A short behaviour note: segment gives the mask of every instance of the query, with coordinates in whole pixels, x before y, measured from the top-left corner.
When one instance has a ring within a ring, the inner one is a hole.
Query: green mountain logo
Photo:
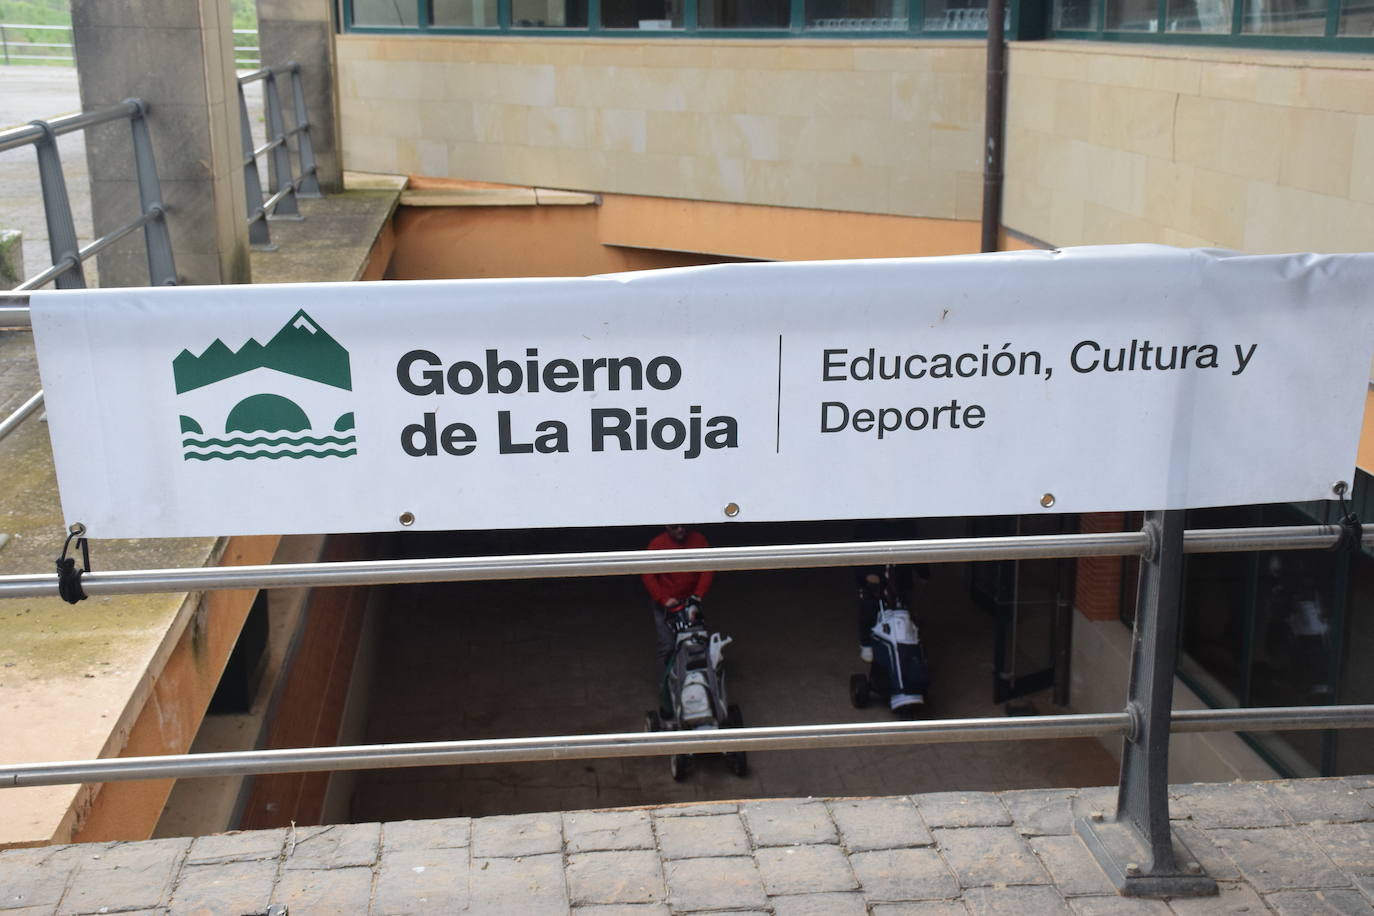
[[[187,409],[179,416],[184,460],[210,460],[349,457],[356,454],[354,415],[339,392],[352,392],[349,353],[303,310],[299,310],[265,345],[250,337],[236,352],[217,338],[198,356],[185,348],[172,360],[173,378],[178,396]],[[222,423],[203,424],[191,413],[205,418],[224,417]],[[262,368],[274,371],[241,378]]]
[[[256,369],[265,367],[346,390],[352,390],[349,354],[303,310],[299,310],[265,346],[252,337],[237,351],[232,351],[217,337],[199,357],[184,349],[172,362],[177,393],[182,394]]]

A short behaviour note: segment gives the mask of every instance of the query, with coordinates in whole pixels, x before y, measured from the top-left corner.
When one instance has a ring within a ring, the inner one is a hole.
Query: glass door
[[[1002,703],[1055,686],[1057,704],[1067,699],[1060,695],[1067,690],[1068,627],[1073,585],[1074,560],[1014,560],[974,564],[972,576],[972,598],[993,616],[995,626],[993,702]],[[974,535],[984,537],[1061,534],[1076,530],[1075,516],[1048,515],[986,518],[974,521]]]

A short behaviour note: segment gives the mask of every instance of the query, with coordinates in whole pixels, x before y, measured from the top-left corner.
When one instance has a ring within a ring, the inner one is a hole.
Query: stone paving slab
[[[1105,788],[855,799],[798,799],[282,829],[194,838],[0,851],[0,916],[87,916],[94,913],[261,914],[270,903],[286,904],[291,914],[365,914],[447,913],[603,916],[679,916],[722,912],[779,916],[974,916],[1064,914],[1075,916],[1217,916],[1221,914],[1374,914],[1374,809],[1368,806],[1367,778],[1174,787],[1174,827],[1219,885],[1219,896],[1157,900],[1119,897],[1071,827],[1070,814],[1111,810],[1115,792]]]

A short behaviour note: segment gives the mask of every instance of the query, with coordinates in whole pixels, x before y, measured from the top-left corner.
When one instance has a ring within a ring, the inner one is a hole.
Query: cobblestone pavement
[[[1219,897],[1162,901],[1119,898],[1073,830],[1073,818],[1114,807],[1115,788],[1031,790],[851,799],[796,799],[297,828],[118,844],[91,844],[0,852],[0,912],[25,914],[164,913],[250,914],[284,903],[291,914],[370,913],[586,914],[634,916],[720,912],[803,916],[952,916],[956,914],[1079,914],[1374,913],[1374,778],[1174,786],[1172,812],[1177,830],[1221,888]]]

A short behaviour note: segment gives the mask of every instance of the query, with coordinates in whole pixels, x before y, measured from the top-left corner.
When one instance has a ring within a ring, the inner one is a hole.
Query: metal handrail
[[[1110,713],[757,727],[716,730],[486,739],[171,755],[28,764],[0,765],[0,789],[150,779],[261,775],[265,774],[587,759],[741,751],[888,746],[945,743],[1119,737],[1128,735],[1133,723],[1129,712]],[[1177,710],[1171,716],[1172,731],[1182,733],[1246,730],[1308,730],[1374,727],[1374,705],[1352,706]]]
[[[43,405],[43,392],[39,390],[2,421],[0,421],[0,440],[8,435],[28,416]]]
[[[406,583],[566,578],[709,570],[720,571],[843,567],[875,564],[1044,559],[1083,557],[1147,556],[1155,546],[1147,532],[1130,532],[886,541],[679,549],[668,552],[643,550],[262,565],[86,572],[81,585],[89,596],[226,590],[402,584]],[[1331,525],[1196,530],[1185,533],[1184,553],[1240,552],[1275,549],[1326,549],[1337,543],[1342,533]],[[51,597],[59,594],[55,573],[0,575],[0,598]],[[1362,542],[1374,548],[1373,525]]]
[[[274,250],[267,221],[281,219],[302,220],[297,198],[321,198],[299,63],[292,62],[286,65],[262,67],[237,78],[239,100],[246,208],[250,245],[261,250]],[[254,148],[244,89],[247,84],[263,81],[266,113],[266,143]],[[291,84],[294,126],[290,131],[285,128],[277,76],[288,77]],[[264,198],[257,159],[268,155],[268,196]],[[290,141],[294,137],[299,174],[293,172]]]
[[[44,121],[39,120],[0,133],[0,153],[32,144],[35,148],[53,265],[15,287],[14,293],[37,289],[54,282],[60,290],[86,288],[83,263],[140,228],[144,230],[150,285],[176,285],[178,281],[146,117],[148,108],[140,99],[128,99],[119,104]],[[135,170],[142,212],[137,218],[83,246],[79,245],[56,138],[66,134],[123,119],[130,120]],[[43,392],[39,391],[0,424],[0,439],[9,434],[27,416],[42,405]]]
[[[28,60],[50,62],[74,62],[74,56],[70,55],[47,54],[33,55],[11,53],[10,46],[9,30],[24,30],[66,32],[70,38],[73,26],[67,25],[33,24],[23,23],[0,23],[0,61],[7,65],[16,60]],[[74,50],[74,43],[70,42],[15,42],[17,48],[48,48]]]
[[[0,133],[0,153],[31,144],[36,149],[53,266],[16,287],[16,292],[34,289],[55,281],[58,288],[86,288],[82,263],[138,228],[144,228],[151,285],[176,285],[177,279],[146,119],[147,107],[140,99],[129,99],[119,104],[45,121],[39,120]],[[56,137],[121,119],[129,119],[133,136],[133,151],[142,211],[139,217],[84,247],[79,247]]]
[[[893,563],[1136,555],[1141,569],[1126,706],[1121,712],[1081,715],[697,730],[675,733],[587,735],[324,748],[302,748],[86,761],[0,765],[0,788],[179,777],[659,755],[726,751],[1074,737],[1122,737],[1122,766],[1115,815],[1076,820],[1075,831],[1123,895],[1172,896],[1216,893],[1216,885],[1171,833],[1167,784],[1169,737],[1173,732],[1374,728],[1374,705],[1173,711],[1172,696],[1178,648],[1178,606],[1185,553],[1328,548],[1348,537],[1347,530],[1324,526],[1183,531],[1183,511],[1148,512],[1143,529],[1134,532],[641,551],[221,568],[87,573],[82,586],[96,594],[138,592],[581,576],[716,569],[765,569]],[[58,590],[53,576],[0,576],[0,597],[51,594]],[[1373,530],[1361,546],[1374,544]]]

